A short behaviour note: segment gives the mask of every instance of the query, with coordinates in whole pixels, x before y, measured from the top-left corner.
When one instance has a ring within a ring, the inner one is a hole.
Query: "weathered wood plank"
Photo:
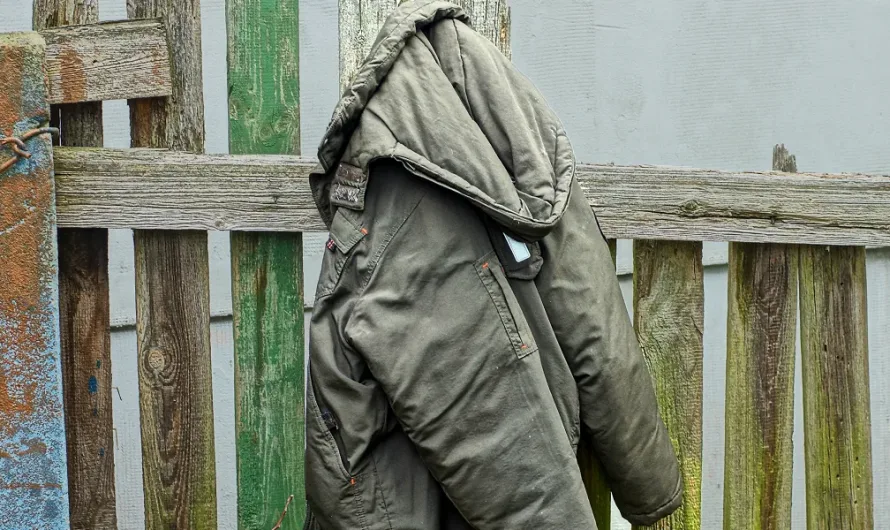
[[[141,423],[146,529],[216,529],[216,495],[209,325],[209,284],[206,233],[147,231],[135,235],[136,300]]]
[[[802,358],[807,527],[820,530],[839,528],[858,530],[872,529],[874,525],[867,320],[865,250],[861,247],[839,247],[805,246],[801,248],[800,265],[801,352]]]
[[[51,10],[61,0],[37,0],[34,9],[35,27],[40,27],[47,44],[46,51],[47,78],[50,103],[55,104],[120,99],[130,99],[166,96],[171,94],[171,83],[166,33],[163,25],[158,20],[140,20],[73,26],[51,29],[42,29],[61,24],[77,24],[86,22],[82,15],[97,12],[96,2],[80,0],[78,9],[68,8],[56,15]]]
[[[70,523],[73,530],[112,529],[117,528],[115,496],[114,457],[114,434],[111,393],[110,322],[108,268],[108,229],[59,229],[58,234],[59,260],[59,284],[62,364],[68,465]],[[52,125],[60,128],[60,144],[70,146],[102,147],[103,141],[101,101],[52,107]],[[53,27],[96,23],[98,19],[98,2],[93,0],[34,0],[33,27],[38,31]]]
[[[675,513],[656,524],[655,528],[679,530],[698,530],[701,526],[703,348],[704,292],[701,242],[634,241],[634,325],[655,384],[660,411],[669,431],[677,453],[684,482],[684,502]]]
[[[576,172],[608,238],[795,243],[835,245],[890,245],[890,177],[881,175],[733,172],[663,167],[581,165]],[[326,230],[317,214],[306,179],[315,161],[282,155],[194,155],[161,151],[108,150],[91,151],[59,149],[56,154],[59,226],[80,227],[198,229],[281,231]]]
[[[108,264],[108,235],[106,229],[61,229],[59,234],[61,339],[63,365],[71,528],[78,530],[117,527],[114,464],[114,432],[112,410],[112,392],[110,348],[110,326]]]
[[[304,373],[304,315],[302,241],[300,234],[238,232],[231,237],[235,356],[237,466],[238,470],[238,510],[239,528],[270,528],[275,525],[289,496],[297,499],[285,517],[286,526],[300,529],[305,513],[303,473],[304,425],[303,391]]]
[[[241,529],[272,528],[279,522],[285,528],[300,528],[305,517],[303,456],[304,442],[304,319],[302,233],[231,232],[231,246],[235,360],[236,436],[238,483],[238,524]],[[289,0],[227,0],[229,115],[229,147],[231,153],[298,154],[300,148],[298,4]],[[297,500],[282,517],[282,508],[291,496]]]
[[[207,232],[187,231],[135,231],[134,236],[136,257],[137,333],[139,352],[140,402],[146,529],[216,529],[217,513],[209,323],[209,286]],[[134,147],[165,147],[175,150],[202,152],[204,144],[200,10],[198,0],[130,0],[127,5],[129,18],[161,17],[170,42],[177,44],[171,48],[171,98],[130,100],[131,140]]]
[[[59,312],[52,150],[49,136],[44,134],[32,138],[24,145],[31,154],[30,159],[20,159],[0,174],[0,314],[0,528],[18,530],[34,528],[60,530],[69,528],[64,415],[58,320]],[[32,129],[46,126],[50,116],[44,85],[44,40],[36,33],[0,34],[0,135],[21,135]],[[0,149],[0,164],[5,163],[13,153],[5,144]]]
[[[752,243],[731,243],[729,249],[729,295],[727,328],[726,427],[724,482],[724,529],[746,528],[761,530],[777,530],[791,527],[792,442],[793,422],[793,392],[797,305],[798,251],[796,246]],[[776,146],[773,153],[773,170],[796,173],[795,160],[783,146]]]
[[[370,50],[381,26],[392,11],[405,0],[340,0],[339,5],[339,31],[340,87],[345,88]],[[511,57],[510,38],[510,13],[507,0],[455,0],[454,3],[460,5],[471,18],[475,30],[493,42],[507,57]]]
[[[339,67],[341,92],[349,84],[351,79],[358,69],[372,46],[380,28],[388,16],[400,2],[396,0],[339,0]]]

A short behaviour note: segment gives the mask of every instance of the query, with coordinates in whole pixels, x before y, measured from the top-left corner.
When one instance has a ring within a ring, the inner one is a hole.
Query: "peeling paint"
[[[82,101],[86,100],[87,90],[87,82],[84,70],[83,60],[79,52],[69,45],[63,45],[59,55],[61,78],[65,81],[61,83],[62,95],[65,101]]]
[[[27,141],[31,159],[21,159],[0,176],[0,254],[3,264],[0,268],[0,430],[0,528],[12,530],[37,527],[49,530],[68,528],[67,474],[58,323],[58,291],[54,194],[50,139],[42,135]],[[17,135],[46,123],[48,116],[43,70],[44,52],[42,38],[36,33],[0,34],[0,65],[5,75],[0,81],[0,133]]]

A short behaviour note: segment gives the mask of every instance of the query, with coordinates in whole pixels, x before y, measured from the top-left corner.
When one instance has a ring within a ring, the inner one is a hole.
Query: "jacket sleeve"
[[[547,385],[535,348],[511,291],[503,289],[495,272],[499,266],[478,215],[452,193],[432,188],[390,241],[344,327],[345,338],[366,361],[375,380],[381,384],[401,425],[417,448],[427,467],[467,522],[479,529],[529,528],[594,528],[593,516],[583,488],[573,450]],[[520,346],[513,339],[525,340]]]
[[[608,247],[580,186],[575,181],[566,214],[554,230],[541,241],[544,264],[536,282],[551,323],[578,385],[582,424],[591,437],[595,452],[603,466],[616,503],[625,519],[635,524],[650,524],[674,511],[682,501],[682,482],[677,459],[667,430],[660,416],[652,382],[621,294]]]

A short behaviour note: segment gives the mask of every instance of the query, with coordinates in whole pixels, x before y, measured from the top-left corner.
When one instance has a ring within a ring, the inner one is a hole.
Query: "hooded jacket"
[[[582,429],[588,434],[622,515],[633,524],[650,524],[674,511],[681,502],[681,481],[676,455],[658,410],[653,385],[620,292],[608,247],[574,174],[575,158],[562,125],[534,86],[486,39],[474,31],[462,9],[444,1],[405,2],[386,20],[368,56],[338,104],[319,148],[319,165],[310,177],[315,202],[331,233],[322,264],[310,330],[305,469],[310,528],[335,529],[577,529],[596,528],[575,455]]]

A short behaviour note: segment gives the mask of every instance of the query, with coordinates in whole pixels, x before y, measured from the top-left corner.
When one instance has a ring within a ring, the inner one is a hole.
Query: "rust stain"
[[[27,448],[23,450],[16,453],[19,456],[23,456],[33,454],[47,454],[48,448],[45,443],[37,439],[31,439],[26,441]]]
[[[53,483],[49,482],[45,483],[21,482],[14,482],[7,484],[0,484],[0,487],[7,489],[61,489],[62,485],[58,483]]]
[[[22,93],[22,76],[3,74],[0,79],[0,124],[10,124],[9,128],[5,128],[1,132],[8,136],[12,135],[11,125],[17,121],[22,105],[21,97]],[[24,55],[21,49],[4,46],[0,45],[0,72],[12,72],[20,70],[24,61]]]
[[[35,410],[35,404],[36,384],[28,379],[22,380],[20,375],[10,378],[6,372],[15,367],[14,363],[9,363],[5,370],[0,368],[0,439],[8,438],[17,430],[23,418],[31,416]],[[2,356],[7,358],[4,351]]]
[[[26,300],[36,302],[40,295],[40,284],[34,281],[34,276],[41,263],[41,243],[45,237],[42,231],[46,228],[40,213],[48,211],[52,206],[52,193],[51,182],[47,179],[37,179],[21,174],[7,174],[0,181],[0,255],[4,255],[4,266],[0,268],[0,283],[3,287],[3,293],[0,297],[0,315],[11,309],[8,304],[17,304]]]
[[[61,89],[64,102],[70,102],[85,101],[87,93],[87,85],[82,56],[71,45],[63,45],[59,53]]]
[[[0,269],[0,284],[3,288],[0,300],[0,357],[6,360],[0,368],[0,437],[5,438],[15,432],[22,420],[41,408],[41,404],[34,402],[37,391],[34,369],[42,364],[41,359],[49,345],[44,325],[52,316],[41,302],[43,281],[38,281],[36,276],[46,271],[44,243],[46,230],[51,227],[39,213],[48,211],[52,206],[52,191],[49,179],[9,173],[0,180],[0,255],[4,256],[4,264]]]
[[[0,496],[11,501],[0,503],[0,521],[21,513],[38,513],[44,527],[67,528],[68,507],[65,466],[65,438],[59,364],[60,356],[57,332],[58,313],[53,186],[51,175],[51,155],[49,137],[35,137],[26,143],[31,158],[19,161],[0,174],[0,448],[5,470],[0,480]],[[45,97],[44,51],[41,39],[35,34],[20,34],[0,39],[0,67],[5,72],[0,79],[0,131],[5,136],[27,136],[26,132],[45,124],[50,112]],[[0,158],[12,153],[7,146],[0,149]]]
[[[162,50],[166,52],[162,54],[160,48],[154,48],[150,54],[151,58],[152,68],[151,76],[153,85],[160,87],[166,87],[170,84],[169,59],[165,49]]]

